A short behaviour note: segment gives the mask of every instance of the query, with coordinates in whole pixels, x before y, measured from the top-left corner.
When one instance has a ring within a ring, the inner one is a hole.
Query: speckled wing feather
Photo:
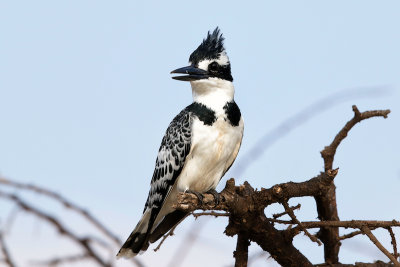
[[[143,213],[148,208],[159,209],[161,206],[167,194],[175,182],[181,171],[184,165],[186,157],[190,150],[191,144],[191,113],[188,108],[186,108],[178,114],[172,121],[169,126],[164,137],[163,137],[156,161],[156,165],[151,182],[151,186]]]

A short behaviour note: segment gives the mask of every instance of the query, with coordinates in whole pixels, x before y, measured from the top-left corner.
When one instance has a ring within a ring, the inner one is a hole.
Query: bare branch
[[[26,184],[10,180],[0,176],[0,184],[6,185],[12,187],[33,192],[39,194],[44,195],[57,201],[61,203],[64,207],[72,210],[76,212],[82,216],[94,225],[98,229],[104,234],[112,240],[119,246],[121,244],[121,240],[109,230],[98,220],[88,211],[82,208],[68,200],[64,197],[57,193],[41,187],[34,185],[30,184]]]
[[[196,219],[201,216],[206,216],[223,217],[228,217],[229,215],[229,213],[224,213],[212,211],[208,212],[200,212],[192,213],[193,217],[197,218]]]
[[[284,212],[276,214],[273,214],[273,218],[276,219],[285,215],[288,214],[286,210]],[[300,202],[299,204],[295,206],[289,207],[289,210],[293,211],[297,209],[300,209],[301,205]]]
[[[280,203],[282,199],[287,199],[295,197],[310,196],[317,196],[324,193],[325,188],[330,185],[337,173],[334,169],[333,171],[319,174],[319,175],[305,182],[296,183],[290,182],[276,185],[268,189],[263,188],[259,191],[255,191],[253,195],[255,203],[253,208],[264,208],[273,203]],[[215,205],[215,201],[212,194],[205,194],[201,204],[196,196],[196,195],[188,193],[179,193],[177,197],[177,203],[173,205],[174,208],[185,211],[191,212],[197,209],[208,210],[221,210],[228,211],[229,209],[228,205],[232,202],[235,194],[235,180],[232,178],[227,181],[225,188],[220,194],[221,202],[217,205]]]
[[[387,229],[391,237],[391,241],[393,248],[393,256],[397,259],[399,258],[399,254],[397,250],[397,244],[396,240],[395,235],[391,227],[388,227]]]
[[[322,264],[317,264],[313,266],[318,267],[391,267],[395,266],[391,263],[386,263],[381,261],[377,261],[373,263],[367,263],[357,262],[354,264],[341,264],[343,263],[329,264],[326,263]]]
[[[174,230],[175,230],[177,225],[175,226],[169,230],[167,234],[165,234],[157,246],[154,250],[155,252],[159,250],[166,239],[170,236],[174,235]]]
[[[324,159],[325,171],[331,170],[332,169],[334,157],[337,149],[340,144],[347,136],[349,132],[355,125],[363,120],[368,119],[374,117],[382,117],[386,119],[391,110],[378,110],[368,111],[360,113],[356,105],[352,106],[354,113],[354,117],[349,121],[346,124],[339,132],[334,139],[330,145],[325,147],[321,152],[323,159]]]
[[[357,107],[353,104],[354,117],[349,121],[344,126],[335,137],[331,144],[327,146],[321,151],[321,155],[324,160],[324,166],[325,172],[331,171],[333,167],[333,162],[336,151],[341,142],[346,138],[349,132],[355,125],[363,120],[373,117],[382,117],[386,118],[390,111],[391,110],[377,110],[360,113]],[[325,193],[315,197],[317,207],[318,217],[321,221],[339,221],[337,209],[336,196],[335,190],[336,188],[332,180],[328,190],[326,190]],[[339,232],[337,228],[321,228],[317,236],[321,239],[324,244],[325,261],[328,263],[338,263],[339,259],[338,257],[341,242],[340,244]]]
[[[291,210],[287,202],[283,200],[282,205],[284,206],[285,210],[287,213],[291,218],[293,222],[297,224],[301,231],[302,230],[304,232],[307,237],[309,237],[312,242],[316,242],[319,246],[323,244],[313,235],[308,232],[308,231],[297,218],[294,213],[293,210]]]
[[[234,251],[235,265],[235,267],[247,267],[248,259],[248,248],[250,244],[247,233],[241,232],[239,232],[237,236],[237,240],[236,251]]]
[[[400,227],[400,222],[395,220],[389,221],[366,220],[352,220],[350,221],[307,221],[301,222],[302,227],[309,229],[313,228],[328,227],[336,227],[351,228],[355,228],[359,229],[365,226],[369,227],[370,229],[374,229],[379,227],[381,228],[396,227]],[[268,220],[274,222],[282,224],[292,224],[290,225],[297,224],[292,221],[279,220],[275,219],[268,218]],[[354,237],[356,234],[349,233],[352,234]],[[293,227],[292,231],[295,229]]]
[[[21,199],[16,195],[3,192],[0,191],[0,197],[7,199],[18,205],[22,209],[27,212],[32,214],[47,222],[51,225],[56,228],[59,233],[71,239],[83,249],[87,255],[88,255],[100,265],[106,267],[110,267],[111,265],[102,260],[100,256],[90,247],[88,238],[81,238],[76,235],[70,231],[65,227],[55,218],[39,210],[28,204]]]
[[[8,250],[3,237],[3,233],[0,232],[0,241],[1,251],[3,255],[5,264],[10,267],[15,267],[15,265]]]
[[[363,226],[361,229],[370,239],[385,255],[389,258],[396,267],[400,267],[400,264],[394,256],[382,245],[372,233],[370,229],[366,226]]]
[[[357,230],[352,232],[339,237],[339,240],[343,240],[351,238],[360,234],[362,234],[362,231],[361,230]]]

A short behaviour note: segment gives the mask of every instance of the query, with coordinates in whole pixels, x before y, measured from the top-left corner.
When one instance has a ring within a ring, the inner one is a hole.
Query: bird
[[[244,127],[244,122],[239,108],[234,99],[234,93],[233,78],[231,72],[231,65],[224,46],[224,37],[217,26],[213,32],[208,31],[207,35],[202,42],[191,54],[189,58],[189,66],[173,70],[171,74],[182,74],[171,78],[181,81],[190,81],[192,92],[193,102],[179,113],[170,123],[162,140],[158,153],[147,199],[142,217],[117,254],[117,258],[131,258],[147,250],[150,244],[155,242],[183,220],[190,213],[174,209],[173,205],[177,202],[177,196],[179,192],[194,193],[200,200],[204,193],[212,193],[215,197],[215,202],[219,201],[217,193],[215,189],[221,179],[235,161],[242,142]]]

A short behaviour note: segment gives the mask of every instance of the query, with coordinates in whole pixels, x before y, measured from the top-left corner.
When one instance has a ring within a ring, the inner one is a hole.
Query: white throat
[[[201,103],[215,111],[218,115],[219,113],[223,114],[224,112],[223,108],[227,102],[231,102],[234,98],[234,87],[232,82],[225,80],[217,78],[209,78],[195,81],[191,81],[193,101]]]

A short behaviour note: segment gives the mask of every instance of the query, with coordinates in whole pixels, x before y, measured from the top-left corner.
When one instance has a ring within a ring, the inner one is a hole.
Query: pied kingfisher
[[[224,39],[218,27],[212,33],[208,32],[207,36],[195,51],[189,57],[190,66],[177,69],[170,73],[186,75],[171,78],[182,81],[190,81],[192,90],[193,102],[179,113],[172,121],[167,129],[158,152],[154,171],[151,181],[149,193],[141,219],[120,250],[117,257],[131,258],[141,251],[146,251],[150,243],[155,242],[186,217],[189,213],[174,209],[172,205],[176,202],[177,193],[182,192],[192,192],[201,198],[201,193],[210,192],[218,199],[215,189],[220,180],[232,165],[238,153],[242,140],[244,125],[240,110],[234,100],[234,88],[230,62],[223,44]]]

